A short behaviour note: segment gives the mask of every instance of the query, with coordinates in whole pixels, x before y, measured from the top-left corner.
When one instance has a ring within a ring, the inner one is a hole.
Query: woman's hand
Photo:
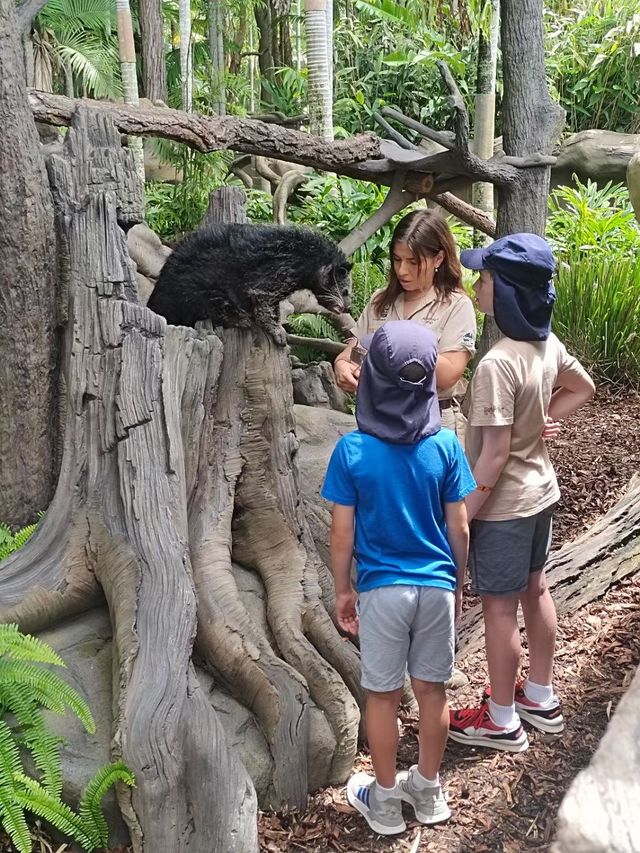
[[[357,593],[352,588],[348,592],[338,593],[336,597],[336,613],[339,626],[347,633],[353,636],[357,636],[359,628],[359,621],[356,608],[357,600]]]
[[[357,389],[358,381],[360,373],[360,367],[352,362],[342,358],[338,358],[334,363],[334,370],[338,387],[344,391],[354,393]]]

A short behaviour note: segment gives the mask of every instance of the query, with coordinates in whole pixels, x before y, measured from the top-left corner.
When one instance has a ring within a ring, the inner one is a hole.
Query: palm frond
[[[78,813],[88,831],[90,830],[95,836],[100,838],[100,843],[104,845],[108,844],[108,829],[101,803],[102,799],[109,789],[119,781],[131,787],[135,786],[135,777],[123,762],[114,762],[99,769],[87,786],[83,794],[79,807]]]
[[[65,667],[64,661],[54,650],[41,640],[31,635],[21,633],[16,624],[0,624],[0,655],[8,654],[14,660],[27,660]]]
[[[16,772],[14,776],[15,783],[14,796],[15,802],[23,808],[42,818],[60,831],[73,838],[88,851],[92,851],[100,845],[100,840],[87,832],[79,816],[69,807],[58,798],[52,795],[36,780],[21,772]]]

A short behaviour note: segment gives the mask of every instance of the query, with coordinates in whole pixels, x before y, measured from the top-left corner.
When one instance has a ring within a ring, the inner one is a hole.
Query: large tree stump
[[[4,563],[0,579],[0,618],[32,631],[108,600],[114,636],[114,757],[122,757],[136,775],[137,788],[118,793],[136,852],[245,853],[257,849],[255,790],[195,677],[192,655],[252,711],[261,726],[274,759],[274,774],[266,805],[305,805],[311,763],[316,784],[344,781],[353,763],[360,721],[357,652],[341,640],[328,613],[332,603],[326,573],[301,514],[288,356],[259,331],[168,328],[164,320],[136,303],[135,274],[118,221],[135,219],[141,202],[133,165],[109,119],[87,111],[77,112],[61,155],[52,155],[49,168],[64,249],[70,315],[65,336],[66,422],[62,468],[54,499],[32,540]],[[261,574],[267,594],[268,627],[252,622],[233,575],[232,556]]]

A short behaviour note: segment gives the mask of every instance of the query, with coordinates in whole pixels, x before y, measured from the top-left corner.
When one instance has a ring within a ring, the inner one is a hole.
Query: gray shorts
[[[473,590],[480,595],[506,595],[524,592],[527,588],[530,574],[543,568],[548,558],[552,534],[552,520],[555,504],[529,517],[503,521],[472,520],[470,530],[469,565]]]
[[[439,683],[447,681],[452,676],[454,660],[454,613],[455,597],[452,591],[428,586],[394,585],[377,588],[359,595],[360,639],[363,688],[377,692],[389,692],[402,688],[407,670],[412,677],[423,681]]]

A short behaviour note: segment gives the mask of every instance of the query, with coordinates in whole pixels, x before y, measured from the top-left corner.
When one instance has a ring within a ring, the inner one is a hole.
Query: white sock
[[[383,801],[392,798],[398,798],[397,787],[394,783],[394,786],[390,788],[386,788],[382,786],[376,781],[376,789],[375,793],[378,798]]]
[[[431,780],[423,776],[419,771],[417,767],[415,767],[411,775],[412,782],[416,789],[422,790],[439,786],[439,774],[436,774],[435,779]]]
[[[508,727],[512,725],[515,719],[515,703],[508,706],[497,705],[491,697],[489,699],[489,711],[491,718],[495,724],[501,727]]]
[[[523,687],[526,697],[532,701],[540,704],[544,704],[550,701],[553,696],[553,689],[552,685],[539,685],[527,679]]]

